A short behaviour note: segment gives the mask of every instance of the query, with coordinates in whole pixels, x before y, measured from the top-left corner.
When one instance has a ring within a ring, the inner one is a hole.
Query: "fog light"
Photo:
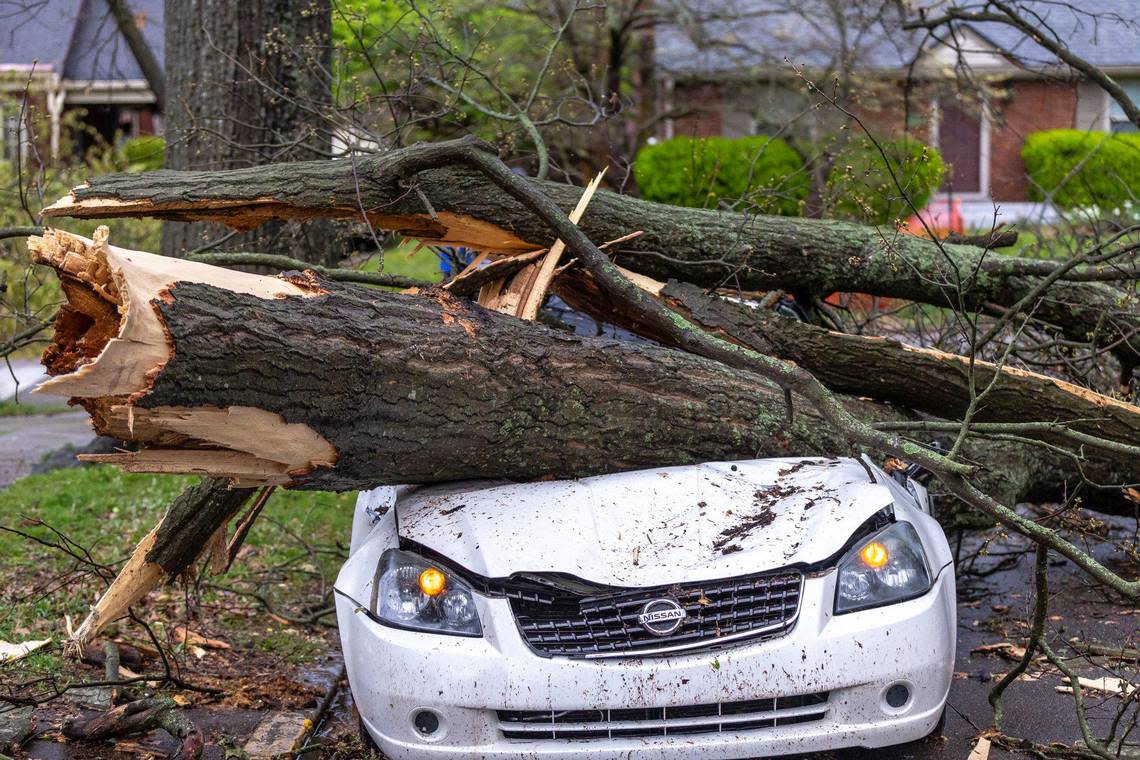
[[[888,688],[885,694],[885,699],[888,705],[893,708],[900,708],[906,705],[910,699],[910,691],[908,687],[901,683],[896,683]]]
[[[436,733],[440,725],[439,716],[433,712],[428,710],[419,710],[413,717],[413,724],[417,732],[422,736],[429,737]]]

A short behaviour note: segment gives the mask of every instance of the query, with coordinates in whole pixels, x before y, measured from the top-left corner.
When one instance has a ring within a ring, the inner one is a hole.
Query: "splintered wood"
[[[235,485],[288,483],[292,472],[332,465],[338,457],[333,445],[304,425],[288,423],[278,414],[250,407],[138,408],[132,400],[149,389],[155,376],[174,354],[170,336],[154,303],[170,299],[176,284],[201,283],[266,299],[315,296],[320,292],[290,280],[235,271],[108,245],[109,229],[100,226],[91,240],[54,229],[28,239],[35,262],[53,267],[59,274],[67,300],[56,319],[54,339],[43,358],[52,379],[41,384],[36,392],[64,394],[76,399],[88,410],[99,433],[125,439],[143,436],[173,447],[157,450],[83,456],[88,461],[116,464],[128,471],[200,474],[227,471]]]
[[[557,240],[543,255],[534,257],[537,261],[528,263],[510,278],[505,277],[483,284],[477,301],[487,308],[532,321],[536,318],[552,281],[559,260],[565,248],[563,240]],[[604,170],[594,178],[581,195],[576,206],[568,216],[571,222],[578,224],[605,174]]]

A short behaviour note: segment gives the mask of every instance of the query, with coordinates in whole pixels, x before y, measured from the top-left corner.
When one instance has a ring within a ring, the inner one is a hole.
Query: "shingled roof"
[[[853,67],[869,71],[906,69],[931,40],[924,31],[903,31],[895,2],[872,0],[842,4],[844,15],[843,37],[833,15],[833,4],[823,0],[705,0],[699,3],[678,2],[670,8],[676,21],[657,27],[656,53],[659,69],[672,75],[703,77],[800,65],[812,68],[838,69],[841,49],[845,48]],[[1036,16],[1045,32],[1061,40],[1076,54],[1105,69],[1140,69],[1140,25],[1137,21],[1137,0],[1081,0],[1070,4],[1047,0],[1021,0],[1019,7]],[[984,41],[1004,52],[1013,64],[1034,70],[1058,65],[1055,57],[1019,31],[1007,25],[991,22],[962,24]],[[985,3],[957,1],[956,6],[977,10]],[[936,4],[930,14],[939,13]]]
[[[37,72],[58,74],[62,79],[81,81],[115,81],[144,80],[142,70],[117,27],[106,0],[37,0],[36,2],[0,3],[0,70],[27,70],[34,65]],[[143,35],[161,65],[163,59],[163,0],[131,0],[130,7],[142,29]]]

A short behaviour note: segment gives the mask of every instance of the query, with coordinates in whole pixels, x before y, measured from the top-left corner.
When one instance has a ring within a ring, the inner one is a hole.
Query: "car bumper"
[[[464,638],[411,632],[380,625],[356,610],[354,602],[338,593],[337,606],[344,654],[353,695],[366,728],[381,749],[392,759],[442,757],[735,758],[813,752],[846,747],[881,747],[922,738],[933,730],[945,705],[954,661],[955,599],[953,574],[947,567],[926,596],[888,607],[835,616],[831,612],[836,573],[806,579],[799,618],[793,630],[781,638],[670,657],[591,660],[538,657],[527,647],[518,632],[506,600],[478,598],[484,637]],[[804,722],[742,730],[725,726],[710,733],[580,739],[508,739],[503,736],[497,711],[582,710],[677,707],[773,698],[823,692],[828,695],[823,716]],[[415,729],[412,716],[425,708],[439,715],[439,729],[428,738]],[[900,682],[908,688],[911,698],[898,709],[886,704],[886,689]],[[337,586],[351,595],[352,585]]]

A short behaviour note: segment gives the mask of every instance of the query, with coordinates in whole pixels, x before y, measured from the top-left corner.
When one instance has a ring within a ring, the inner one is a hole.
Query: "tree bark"
[[[483,309],[441,291],[407,295],[313,280],[310,275],[269,278],[129,251],[51,231],[31,243],[38,260],[58,269],[70,301],[57,323],[44,390],[71,394],[90,411],[97,429],[147,444],[143,451],[94,457],[132,470],[200,473],[229,479],[241,487],[270,484],[325,490],[367,489],[382,484],[425,483],[474,478],[531,479],[578,476],[714,460],[853,452],[848,439],[810,406],[789,407],[781,390],[757,375],[674,349],[574,336]],[[1026,446],[1004,446],[1025,476],[1011,489],[1004,471],[980,479],[1014,501],[1042,484],[1059,486],[1061,467],[1042,480],[1049,458]],[[852,399],[849,407],[864,419],[899,421],[905,413]]]
[[[973,422],[1018,422],[1031,420],[1061,423],[1070,429],[1105,439],[1100,455],[1120,458],[1134,464],[1140,452],[1140,407],[1045,375],[1006,367],[937,350],[913,347],[892,339],[839,333],[710,295],[693,285],[671,281],[661,290],[661,298],[669,306],[701,326],[761,352],[793,361],[804,367],[834,391],[865,396],[946,419],[961,419],[968,414],[972,393],[986,394],[970,415]],[[1127,444],[1113,451],[1112,443]]]
[[[612,240],[639,229],[645,233],[621,245],[613,260],[637,272],[663,280],[676,279],[709,288],[728,284],[746,289],[783,289],[825,295],[838,291],[862,292],[954,308],[961,306],[999,313],[1035,292],[1043,277],[1019,273],[1039,269],[1040,262],[998,256],[979,247],[937,244],[905,234],[836,221],[753,215],[671,207],[599,190],[580,226],[590,240]],[[72,195],[45,209],[45,215],[90,218],[148,215],[166,219],[218,221],[245,230],[273,219],[358,218],[364,208],[374,226],[430,242],[459,245],[501,253],[526,251],[549,246],[553,234],[533,213],[472,169],[443,166],[432,158],[434,145],[421,145],[349,161],[280,164],[225,172],[158,172],[139,175],[109,175],[72,190]],[[1140,323],[1134,293],[1108,283],[1061,280],[1049,286],[1047,296],[1036,301],[1033,318],[1058,326],[1073,340],[1123,340],[1135,350]],[[533,184],[566,212],[576,204],[582,190],[568,185],[532,180]]]
[[[331,13],[329,0],[165,0],[165,38],[167,106],[165,113],[166,167],[170,169],[233,169],[273,161],[310,159],[329,156],[331,142],[325,116],[331,103]],[[225,249],[284,254],[318,264],[335,265],[338,252],[329,243],[333,229],[328,222],[304,226],[294,222],[273,222],[254,233],[228,236]],[[227,230],[216,224],[164,224],[162,252],[175,257],[226,237]]]
[[[526,479],[579,476],[662,465],[729,458],[831,453],[843,447],[843,439],[806,408],[789,424],[783,393],[758,377],[676,350],[577,337],[485,310],[444,293],[410,296],[295,277],[294,283],[95,246],[51,250],[51,234],[35,247],[39,261],[60,267],[75,309],[106,295],[127,310],[116,330],[65,313],[57,324],[50,371],[57,375],[43,390],[72,394],[91,412],[97,429],[149,444],[143,451],[99,457],[132,470],[194,472],[230,478],[242,486],[277,484],[324,490],[363,489],[386,483],[422,483],[474,478]],[[154,322],[143,337],[109,338],[147,319]],[[196,282],[193,266],[222,273],[213,285]],[[109,293],[110,271],[117,270],[130,295]],[[247,292],[259,281],[267,281],[262,297]],[[77,265],[78,256],[90,256],[89,268]],[[154,267],[173,267],[164,280]],[[104,350],[112,339],[127,348]],[[216,285],[229,280],[236,290]]]

